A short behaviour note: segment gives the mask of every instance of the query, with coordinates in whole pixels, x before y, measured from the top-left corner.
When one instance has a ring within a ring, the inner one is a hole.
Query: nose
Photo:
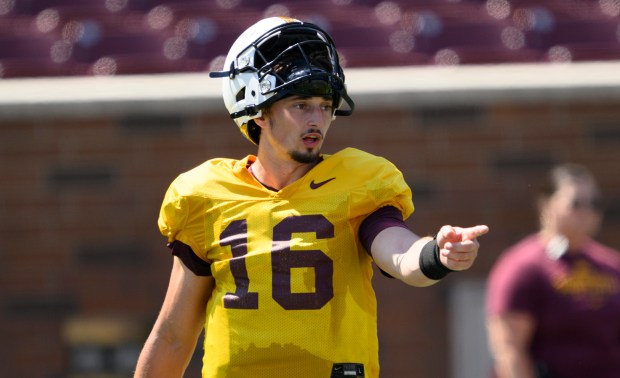
[[[331,119],[331,114],[329,114],[324,110],[322,106],[311,106],[308,112],[308,116],[307,120],[309,126],[323,126],[327,124]]]

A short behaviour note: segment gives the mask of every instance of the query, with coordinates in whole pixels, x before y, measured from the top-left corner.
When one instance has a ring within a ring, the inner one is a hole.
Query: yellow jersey
[[[400,209],[405,219],[414,211],[411,192],[400,171],[387,160],[352,148],[326,156],[303,177],[279,191],[269,190],[256,181],[247,168],[256,158],[251,155],[242,160],[224,159],[210,160],[175,179],[166,193],[158,222],[161,232],[171,242],[177,240],[190,246],[196,255],[210,264],[215,287],[206,309],[203,372],[205,378],[309,377],[379,377],[376,301],[372,284],[372,259],[359,242],[358,229],[365,217],[382,206],[390,205]]]

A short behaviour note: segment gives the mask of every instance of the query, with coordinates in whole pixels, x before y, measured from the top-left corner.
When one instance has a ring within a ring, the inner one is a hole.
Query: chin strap
[[[249,67],[247,67],[243,70],[239,70],[239,69],[235,67],[234,60],[230,65],[230,69],[227,71],[218,71],[210,72],[209,75],[210,78],[221,78],[228,77],[232,79],[237,75],[244,71],[251,70],[253,70]]]
[[[354,101],[350,98],[346,92],[345,90],[344,92],[340,94],[344,100],[349,106],[348,110],[337,109],[334,113],[335,116],[349,116],[353,113],[355,106],[355,105]]]
[[[255,106],[257,105],[247,105],[243,110],[229,114],[231,118],[234,119],[244,116],[251,116],[256,115],[259,111],[259,109]]]
[[[209,75],[210,78],[221,78],[229,76],[232,74],[235,74],[230,71],[216,71],[214,72],[210,72]]]

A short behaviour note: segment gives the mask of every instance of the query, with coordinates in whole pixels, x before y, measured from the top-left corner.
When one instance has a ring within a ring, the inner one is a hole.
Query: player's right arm
[[[378,233],[371,244],[370,251],[377,266],[390,275],[410,285],[421,287],[432,285],[438,282],[437,278],[433,279],[423,272],[424,266],[420,264],[421,256],[427,243],[431,242],[434,238],[428,237],[421,238],[407,228],[395,226],[386,228]],[[477,256],[479,244],[476,238],[488,232],[488,226],[482,225],[467,228],[455,227],[446,224],[440,230],[436,237],[437,252],[439,261],[434,264],[439,265],[452,271],[460,271],[468,269],[472,266]]]
[[[168,289],[159,315],[140,355],[134,378],[177,377],[182,377],[193,353],[199,336],[203,328],[206,305],[214,286],[213,278],[209,276],[198,276],[188,269],[179,258],[175,256]]]

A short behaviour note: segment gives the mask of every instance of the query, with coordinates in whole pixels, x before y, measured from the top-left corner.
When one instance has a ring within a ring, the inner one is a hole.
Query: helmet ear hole
[[[236,97],[236,101],[238,102],[244,99],[245,99],[245,92],[246,88],[244,86],[238,93],[237,91]]]

